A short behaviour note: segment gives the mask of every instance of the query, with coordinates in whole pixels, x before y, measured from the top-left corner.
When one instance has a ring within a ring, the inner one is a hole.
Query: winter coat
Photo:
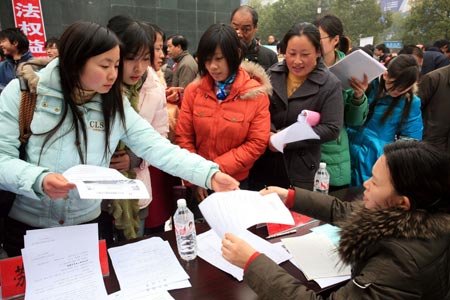
[[[422,113],[424,125],[423,139],[435,145],[448,153],[450,150],[450,103],[449,99],[450,91],[450,66],[447,66],[431,72],[425,75],[420,81],[418,95],[422,102]]]
[[[322,152],[321,161],[326,162],[327,166],[327,170],[330,176],[330,186],[340,186],[349,185],[351,180],[350,173],[350,162],[349,145],[347,132],[345,126],[359,126],[363,125],[367,117],[369,107],[367,97],[364,93],[361,99],[354,99],[354,90],[350,88],[342,91],[344,103],[344,126],[341,130],[338,139],[322,144],[321,149]],[[344,58],[345,54],[341,51],[335,50],[338,60]]]
[[[159,81],[159,78],[155,71],[151,67],[147,67],[147,76],[139,92],[139,98],[138,107],[139,115],[145,119],[152,127],[164,137],[167,138],[169,130],[168,116],[166,106],[165,90]],[[144,159],[137,168],[133,169],[136,174],[136,178],[142,180],[146,186],[150,196],[150,199],[140,199],[139,204],[141,209],[142,209],[148,206],[152,200],[152,190],[150,174],[148,167],[150,166],[148,164]]]
[[[449,60],[443,53],[438,50],[436,51],[425,51],[423,54],[423,63],[421,68],[420,77],[430,72],[450,64]]]
[[[185,87],[195,79],[198,72],[198,67],[197,63],[191,55],[185,49],[175,60],[177,64],[176,65],[173,70],[173,75],[172,79],[171,86],[178,87]]]
[[[249,46],[245,50],[245,58],[244,56],[245,61],[252,62],[256,63],[262,66],[264,70],[268,70],[271,66],[278,62],[278,57],[276,53],[270,49],[263,46],[257,44],[256,39],[253,39]]]
[[[385,300],[397,299],[408,300],[450,299],[450,215],[441,213],[431,213],[421,210],[405,211],[397,208],[374,211],[363,208],[361,203],[345,203],[334,197],[296,188],[296,197],[293,210],[327,222],[335,223],[341,227],[341,236],[338,251],[343,263],[350,264],[352,268],[351,280],[325,299],[332,300],[370,300],[374,299]],[[250,263],[244,274],[244,281],[263,299],[279,300],[296,299],[324,299],[305,287],[296,279],[264,255],[261,254]]]
[[[241,181],[247,178],[250,169],[266,148],[270,133],[270,120],[268,95],[271,91],[270,80],[260,65],[244,61],[239,69],[228,96],[222,101],[218,102],[215,91],[214,81],[209,74],[190,84],[185,90],[184,96],[176,129],[176,142],[179,146],[217,163],[222,171]]]
[[[30,138],[26,147],[26,161],[19,160],[19,130],[18,125],[20,90],[18,79],[11,81],[0,96],[0,127],[4,131],[0,138],[0,188],[9,190],[18,194],[9,215],[12,218],[34,227],[48,227],[79,224],[90,221],[99,216],[101,199],[80,199],[76,189],[70,191],[67,199],[52,200],[42,190],[42,181],[50,172],[62,173],[68,169],[81,163],[75,143],[75,133],[72,126],[72,119],[70,111],[56,133],[49,141],[41,154],[42,145],[46,135],[37,135],[52,129],[61,119],[61,113],[64,99],[61,90],[59,72],[59,59],[56,58],[37,74],[41,77],[37,86],[38,97],[31,127],[33,134]],[[172,144],[151,127],[131,106],[125,97],[124,106],[126,129],[122,126],[119,114],[116,115],[111,127],[109,149],[116,149],[119,141],[123,141],[135,154],[157,167],[169,173],[178,175],[201,186],[210,188],[210,181],[213,174],[219,170],[217,165]],[[109,152],[104,156],[104,140],[105,130],[100,95],[96,94],[90,101],[80,105],[87,130],[87,144],[86,164],[108,167],[113,153]]]
[[[283,153],[272,152],[269,148],[255,164],[251,172],[251,182],[259,182],[263,185],[274,185],[286,187],[293,185],[312,189],[314,176],[319,166],[321,158],[321,144],[336,139],[343,125],[343,104],[341,83],[320,60],[315,68],[308,76],[305,82],[288,98],[287,93],[287,82],[288,70],[285,61],[276,64],[269,69],[269,74],[273,89],[273,94],[270,98],[271,132],[277,132],[295,123],[302,110],[312,110],[320,113],[320,123],[312,128],[320,136],[320,140],[306,140],[287,144]]]
[[[381,122],[382,117],[393,100],[391,96],[387,95],[378,100],[375,106],[373,114],[364,126],[356,127],[348,127],[347,130],[349,137],[351,164],[351,185],[356,186],[361,185],[372,176],[372,168],[376,161],[383,153],[384,146],[395,141],[396,137],[405,138],[422,139],[422,135],[423,125],[420,107],[421,103],[417,96],[413,95],[410,111],[408,116],[402,123],[399,132],[398,128],[407,99],[403,95],[398,104],[393,110],[391,114],[383,124]],[[369,106],[374,100],[378,88],[379,82],[377,78],[373,83],[373,87],[369,96]]]
[[[19,64],[27,61],[33,58],[32,54],[29,50],[27,52],[23,54],[21,58],[19,60],[15,60],[11,57],[10,56],[6,56],[4,61],[0,63],[0,92],[9,82],[15,78],[16,78],[16,71]]]

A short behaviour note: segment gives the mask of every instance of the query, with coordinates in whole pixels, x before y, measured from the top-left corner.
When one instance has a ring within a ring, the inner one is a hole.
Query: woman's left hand
[[[227,191],[238,190],[239,188],[239,182],[233,178],[231,176],[220,171],[219,171],[215,173],[214,173],[211,179],[211,185],[212,189],[216,192]]]
[[[224,238],[222,241],[222,255],[226,260],[235,265],[241,268],[244,268],[249,258],[257,251],[245,241],[230,233],[226,233]]]
[[[366,90],[367,90],[368,86],[368,78],[367,74],[364,74],[364,78],[363,81],[358,80],[357,78],[353,77],[349,80],[350,86],[353,88],[354,92],[354,98],[356,99],[360,99],[363,95]]]

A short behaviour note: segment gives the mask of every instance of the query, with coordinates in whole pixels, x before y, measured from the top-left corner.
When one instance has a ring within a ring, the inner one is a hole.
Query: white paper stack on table
[[[221,248],[221,241],[227,231],[232,233],[247,241],[258,251],[265,254],[278,264],[291,258],[290,254],[284,250],[280,244],[272,244],[245,229],[257,224],[270,222],[284,224],[294,224],[293,217],[275,192],[269,195],[263,196],[257,192],[241,190],[238,191],[214,193],[201,202],[199,207],[204,217],[212,229],[209,231],[197,236],[198,254],[201,258],[220,269],[230,274],[240,281],[243,279],[243,270],[231,264],[222,257]]]
[[[24,238],[25,247],[22,251],[26,280],[26,286],[25,299],[30,300],[72,300],[87,299],[97,300],[108,299],[102,276],[99,257],[98,238],[98,224],[80,225],[27,231]]]
[[[339,228],[326,224],[312,229],[313,232],[302,236],[287,238],[283,238],[282,242],[288,250],[293,256],[291,262],[299,268],[304,274],[307,279],[316,281],[322,288],[348,279],[350,278],[351,271],[349,265],[343,265],[338,255],[337,248],[339,240]]]
[[[381,75],[386,69],[386,67],[369,55],[362,50],[358,49],[337,62],[329,68],[332,73],[338,77],[342,84],[342,89],[347,89],[351,88],[349,81],[353,76],[362,82],[364,78],[364,74],[367,74],[369,83],[374,79]]]
[[[121,294],[119,298],[128,300],[137,299],[170,299],[169,290],[191,287],[189,280],[189,276],[180,264],[168,242],[158,237],[155,237],[117,247],[108,249],[109,254],[118,280],[121,287]]]

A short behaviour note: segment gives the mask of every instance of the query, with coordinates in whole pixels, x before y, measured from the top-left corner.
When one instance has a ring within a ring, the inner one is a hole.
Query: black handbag
[[[37,96],[35,93],[31,93],[28,89],[26,82],[19,78],[21,85],[21,90],[22,90],[20,106],[19,115],[19,124],[20,134],[19,139],[21,143],[19,150],[19,158],[23,160],[25,159],[25,147],[28,140],[32,133],[30,127],[34,112],[36,101]],[[5,190],[0,190],[0,218],[7,217],[15,199],[16,195],[15,193]]]

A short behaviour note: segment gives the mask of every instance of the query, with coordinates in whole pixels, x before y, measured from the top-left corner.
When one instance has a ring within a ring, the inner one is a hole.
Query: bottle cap
[[[320,162],[319,168],[324,169],[326,168],[326,163],[324,162]]]
[[[180,207],[186,207],[186,200],[184,199],[178,199],[177,202],[177,206]]]

